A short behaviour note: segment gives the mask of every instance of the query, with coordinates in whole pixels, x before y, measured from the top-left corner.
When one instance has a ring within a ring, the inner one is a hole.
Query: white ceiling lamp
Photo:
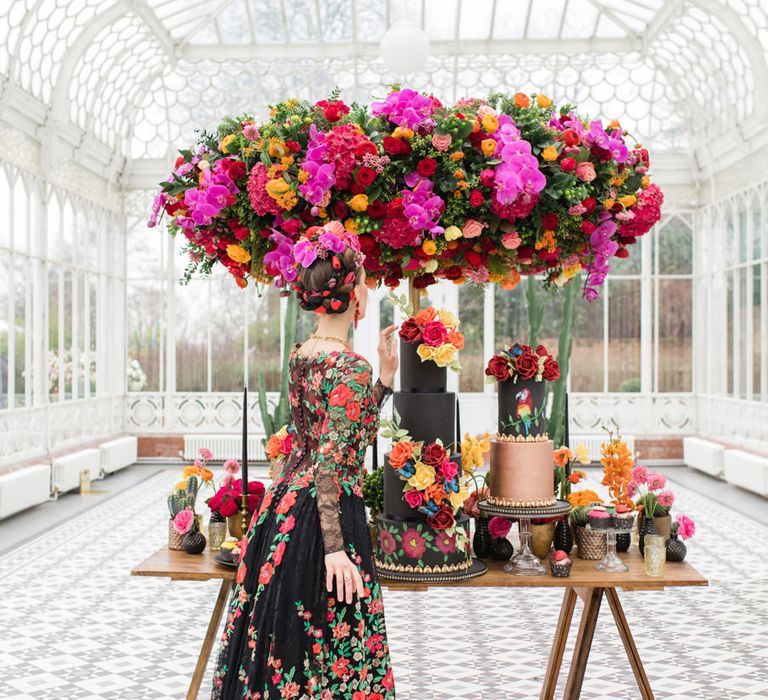
[[[380,45],[381,55],[388,69],[399,76],[407,75],[421,70],[424,66],[429,55],[429,40],[425,32],[418,25],[405,21],[395,21],[382,38]]]

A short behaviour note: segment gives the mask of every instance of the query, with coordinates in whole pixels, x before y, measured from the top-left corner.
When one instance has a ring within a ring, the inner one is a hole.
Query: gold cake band
[[[548,498],[532,500],[523,500],[504,498],[489,496],[487,500],[489,504],[509,507],[522,508],[533,508],[556,505],[557,501],[556,497],[554,496]]]
[[[387,564],[376,559],[375,562],[377,569],[399,573],[420,574],[418,573],[434,574],[456,572],[471,568],[473,563],[471,556],[466,562],[448,565],[415,567],[411,565],[399,565]]]
[[[545,442],[550,441],[546,432],[536,436],[508,435],[497,433],[496,438],[495,439],[500,442],[523,443],[530,443]]]

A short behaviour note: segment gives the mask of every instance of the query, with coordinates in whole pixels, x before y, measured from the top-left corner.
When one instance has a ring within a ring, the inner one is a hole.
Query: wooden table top
[[[504,562],[488,561],[488,573],[465,581],[441,583],[411,583],[380,580],[382,586],[392,590],[422,591],[435,587],[570,587],[576,588],[613,587],[628,590],[657,590],[670,587],[707,586],[708,580],[687,562],[677,563],[666,562],[665,575],[658,577],[646,576],[642,557],[635,547],[620,557],[630,569],[624,573],[606,573],[595,570],[595,561],[582,560],[574,556],[571,574],[569,578],[556,578],[549,575],[526,577],[503,572]],[[163,547],[131,570],[131,575],[140,576],[165,577],[177,580],[235,579],[236,569],[226,567],[215,562],[213,552],[206,550],[201,555],[190,555],[183,551],[170,550]]]

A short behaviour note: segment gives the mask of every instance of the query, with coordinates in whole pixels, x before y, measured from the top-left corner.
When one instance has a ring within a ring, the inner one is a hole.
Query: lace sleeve
[[[357,454],[363,428],[363,420],[370,411],[369,407],[372,402],[369,367],[362,362],[350,361],[345,368],[337,370],[330,382],[327,409],[321,432],[321,442],[318,448],[317,465],[314,478],[317,504],[325,553],[330,554],[344,549],[344,540],[339,520],[339,471],[345,469],[350,457]]]
[[[381,407],[385,402],[389,395],[393,393],[392,388],[383,384],[379,377],[373,387],[373,393],[374,399],[378,407]]]

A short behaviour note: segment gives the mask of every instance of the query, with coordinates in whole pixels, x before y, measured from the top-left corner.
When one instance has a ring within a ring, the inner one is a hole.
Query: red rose
[[[479,178],[482,185],[488,187],[492,186],[495,180],[495,171],[487,168],[483,170],[480,174]]]
[[[238,219],[234,218],[228,221],[229,228],[234,234],[238,241],[243,241],[250,237],[250,231],[244,226],[240,223]]]
[[[494,355],[490,360],[485,370],[485,375],[494,377],[498,381],[502,382],[507,381],[510,377],[508,360],[504,357],[499,355]]]
[[[529,352],[525,352],[525,353],[517,357],[515,363],[516,371],[521,380],[525,380],[532,379],[538,371],[539,361],[538,363],[538,358]]]
[[[301,148],[300,144],[294,140],[290,139],[285,142],[286,147],[293,153],[298,153]]]
[[[435,172],[436,168],[436,160],[428,157],[419,161],[417,165],[417,170],[418,174],[424,177],[428,177],[432,176]]]
[[[615,257],[622,258],[626,258],[629,256],[629,252],[626,248],[620,247],[619,247],[615,253]]]
[[[462,271],[461,267],[455,265],[448,268],[444,271],[444,275],[446,279],[451,280],[456,280],[462,277]]]
[[[542,225],[545,230],[553,230],[557,228],[558,222],[558,218],[557,214],[553,213],[548,213],[544,215],[542,221]]]
[[[433,516],[427,518],[427,521],[432,528],[438,530],[444,530],[450,528],[454,523],[454,516],[452,510],[443,504]]]
[[[424,326],[422,333],[423,341],[428,345],[437,347],[445,343],[447,338],[447,330],[444,324],[439,321],[429,321]]]
[[[369,167],[364,166],[364,167],[359,168],[356,174],[356,179],[358,183],[364,187],[368,187],[373,183],[376,178],[377,174],[375,170]]]
[[[410,343],[420,342],[422,339],[422,332],[417,323],[412,319],[408,319],[400,325],[399,334],[400,338],[405,342]]]
[[[321,109],[326,120],[330,122],[336,122],[344,115],[349,113],[350,109],[348,106],[341,101],[334,101],[322,100],[316,103],[316,106]]]
[[[349,212],[349,209],[347,205],[343,200],[340,200],[335,203],[333,207],[334,215],[339,219],[345,219]]]
[[[563,139],[566,145],[570,146],[574,146],[580,144],[580,138],[578,134],[571,129],[567,129],[563,135]]]
[[[418,509],[424,502],[423,494],[416,489],[411,489],[404,494],[404,498],[410,507],[414,509]]]
[[[173,167],[177,168],[185,162],[185,160],[184,156],[179,155],[181,156],[178,156],[175,162],[175,166]]]
[[[565,172],[569,172],[575,170],[577,164],[576,161],[573,157],[567,157],[560,160],[560,165],[561,169]]]
[[[445,448],[437,442],[433,442],[426,446],[422,451],[421,460],[426,464],[434,467],[438,467],[446,461],[448,454]]]
[[[387,213],[388,209],[386,204],[380,200],[377,199],[370,203],[366,212],[367,215],[372,218],[380,218],[384,217]]]
[[[469,199],[470,205],[473,207],[479,207],[484,203],[485,199],[483,195],[479,190],[476,189],[471,192]]]
[[[403,152],[403,142],[399,139],[389,136],[384,138],[382,145],[385,152],[390,155],[397,155]]]
[[[366,154],[373,155],[378,155],[378,152],[376,146],[373,142],[369,141],[365,141],[357,146],[355,153],[358,158],[362,159]]]
[[[228,176],[234,180],[240,179],[245,176],[246,172],[246,166],[244,162],[240,160],[232,161],[227,170]]]
[[[372,235],[364,234],[359,237],[359,240],[362,252],[363,252],[367,255],[379,254],[379,249],[378,244]]]
[[[234,515],[238,512],[239,508],[239,504],[235,498],[228,498],[221,506],[219,511],[222,516],[227,517]]]
[[[588,235],[590,235],[596,229],[596,225],[589,221],[583,221],[581,225],[581,230]]]
[[[529,263],[532,259],[535,252],[535,248],[529,245],[520,246],[517,250],[517,260],[524,263]]]
[[[544,362],[542,378],[547,381],[557,381],[560,377],[559,365],[553,356],[547,356]]]
[[[464,258],[467,263],[470,267],[479,267],[483,261],[482,256],[475,251],[470,249],[464,252]]]
[[[547,351],[546,347],[541,344],[537,346],[535,350],[535,354],[540,356],[545,357],[549,356],[549,352]]]
[[[400,218],[403,214],[404,208],[401,197],[396,197],[390,201],[387,208],[389,213],[390,217],[395,218]]]

